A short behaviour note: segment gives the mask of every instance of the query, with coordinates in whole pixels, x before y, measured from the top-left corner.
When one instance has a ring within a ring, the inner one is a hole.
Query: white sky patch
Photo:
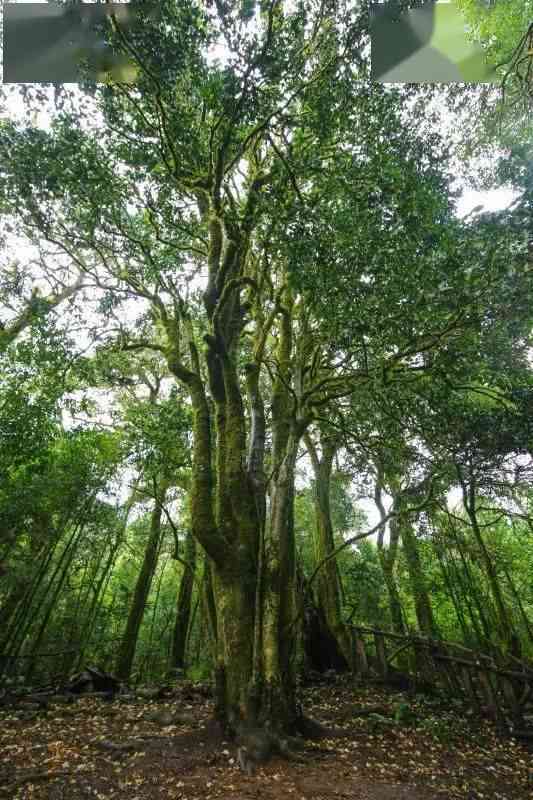
[[[511,188],[503,187],[486,191],[478,191],[470,189],[465,190],[464,194],[457,201],[457,215],[461,218],[467,215],[477,206],[483,206],[483,211],[491,212],[505,209],[518,197],[519,193]]]

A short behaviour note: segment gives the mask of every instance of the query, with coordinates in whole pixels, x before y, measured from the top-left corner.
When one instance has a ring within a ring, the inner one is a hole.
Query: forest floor
[[[310,716],[335,729],[336,736],[308,743],[303,755],[306,764],[288,762],[276,757],[249,777],[237,767],[235,745],[223,739],[211,723],[212,703],[194,692],[180,692],[163,702],[126,704],[88,697],[69,705],[50,703],[47,711],[33,714],[15,709],[0,709],[0,796],[15,800],[169,800],[209,800],[213,798],[277,800],[523,800],[533,797],[533,748],[510,738],[499,738],[491,724],[455,701],[437,700],[354,683],[353,679],[341,678],[304,689],[304,708]],[[393,720],[399,705],[406,720],[400,724]]]

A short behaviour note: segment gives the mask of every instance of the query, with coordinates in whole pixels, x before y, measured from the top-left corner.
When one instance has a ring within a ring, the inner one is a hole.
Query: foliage
[[[527,30],[533,15],[533,5],[530,0],[499,0],[495,3],[488,4],[478,0],[456,0],[457,7],[463,12],[468,23],[471,35],[485,46],[487,57],[493,64],[500,64],[508,61]]]
[[[190,451],[189,434],[191,421],[190,408],[185,404],[175,386],[170,389],[168,398],[160,400],[156,403],[146,400],[137,400],[124,405],[122,413],[124,428],[122,443],[131,463],[143,470],[146,475],[160,476],[163,472],[172,476],[190,466]]]

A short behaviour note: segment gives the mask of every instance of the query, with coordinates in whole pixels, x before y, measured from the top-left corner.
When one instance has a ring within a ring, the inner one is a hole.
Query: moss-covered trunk
[[[264,592],[263,647],[264,692],[264,714],[280,727],[293,728],[296,715],[295,690],[295,672],[297,660],[296,644],[298,639],[295,621],[297,614],[296,591],[296,573],[293,522],[294,476],[298,444],[298,433],[291,430],[286,443],[286,451],[272,487],[269,523],[266,544]]]
[[[270,455],[271,474],[269,515],[266,523],[263,604],[264,608],[263,635],[264,712],[279,727],[291,731],[296,725],[296,671],[300,656],[298,652],[302,622],[297,595],[296,554],[294,531],[294,492],[296,462],[300,440],[308,423],[296,412],[295,399],[301,390],[301,361],[297,345],[294,340],[294,300],[291,292],[287,291],[285,304],[279,306],[281,314],[276,349],[276,376],[272,385],[271,413],[272,445]],[[292,380],[296,391],[290,389]]]
[[[212,563],[207,554],[204,557],[204,564],[201,589],[201,601],[207,633],[209,640],[209,648],[213,663],[216,661],[216,645],[218,637],[217,632],[217,623],[216,606],[214,596]]]
[[[255,579],[247,557],[240,557],[237,552],[231,562],[222,567],[214,567],[214,591],[217,616],[216,685],[217,714],[222,723],[234,727],[239,721],[255,718],[257,710],[254,700],[252,677],[255,606],[254,600],[255,590]]]
[[[400,534],[409,576],[419,630],[424,634],[430,637],[439,637],[438,628],[433,613],[425,576],[420,559],[416,538],[410,521],[407,515],[400,511],[399,515],[391,521],[391,528],[398,525],[400,529]],[[396,498],[395,502],[402,503],[401,499]]]
[[[389,540],[387,548],[384,541],[385,529],[383,524],[378,533],[377,546],[379,559],[387,592],[392,628],[395,633],[403,635],[406,631],[403,611],[395,575],[400,531],[400,527],[393,518],[389,526]],[[377,479],[375,487],[374,499],[382,520],[386,518],[386,513],[382,498],[383,482],[383,468],[378,464]]]
[[[264,314],[264,301],[259,292],[260,276],[251,277],[254,259],[248,265],[249,238],[263,177],[257,174],[257,159],[251,159],[249,190],[239,225],[224,212],[215,179],[209,193],[198,202],[208,234],[208,280],[204,298],[207,333],[200,348],[192,325],[182,307],[177,325],[163,318],[168,341],[167,356],[170,369],[189,390],[193,409],[193,459],[190,498],[192,532],[207,553],[210,592],[205,593],[215,645],[216,715],[227,728],[236,730],[241,722],[270,723],[279,728],[290,728],[295,710],[292,635],[290,628],[296,616],[293,520],[294,470],[301,429],[296,423],[291,395],[286,386],[292,381],[290,371],[292,318],[290,296],[286,307],[280,305],[284,288],[268,314]],[[269,454],[271,478],[268,489],[265,475],[266,423],[261,379],[267,340],[279,318],[276,374],[270,377],[272,389],[272,448]],[[255,327],[252,347],[243,351],[241,335],[248,311],[252,312]],[[241,302],[241,292],[246,288],[255,301]],[[270,508],[267,513],[267,492],[270,496]]]
[[[387,594],[392,627],[394,632],[400,635],[406,633],[403,611],[400,597],[394,573],[394,560],[389,556],[392,555],[388,552],[379,554]],[[390,551],[390,543],[388,549]]]

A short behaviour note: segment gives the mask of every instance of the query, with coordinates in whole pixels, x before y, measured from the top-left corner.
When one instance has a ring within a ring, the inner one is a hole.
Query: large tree
[[[159,19],[144,17],[139,5],[139,26],[126,34],[114,20],[113,43],[132,55],[140,67],[137,86],[86,87],[86,104],[78,99],[54,115],[51,132],[3,124],[2,149],[10,149],[12,167],[2,175],[4,208],[20,211],[24,231],[56,248],[103,291],[107,310],[116,319],[121,296],[143,298],[148,312],[134,325],[122,324],[116,344],[124,350],[149,348],[164,354],[170,372],[188,391],[193,411],[192,531],[210,557],[216,602],[218,711],[233,726],[238,718],[269,718],[285,728],[295,722],[292,637],[283,635],[294,616],[294,539],[291,525],[294,469],[299,440],[309,420],[314,377],[304,375],[305,360],[313,355],[305,338],[306,314],[286,279],[286,264],[267,246],[276,226],[266,222],[266,212],[279,207],[284,218],[293,204],[302,203],[309,183],[330,149],[353,84],[359,22],[339,3],[299,3],[291,10],[275,0],[256,6],[250,2],[236,11],[221,2],[204,10],[194,2],[161,4]],[[269,382],[271,431],[269,499],[267,513],[265,465],[265,414],[262,381]],[[206,286],[200,297],[189,282],[199,270],[206,270]],[[216,44],[224,50],[222,65],[209,52]],[[97,108],[101,120],[97,125],[88,115]],[[246,338],[247,313],[254,320]],[[271,361],[266,372],[267,345]]]
[[[303,0],[286,6],[279,0],[230,4],[164,1],[157,17],[143,15],[143,3],[137,5],[139,24],[124,31],[116,19],[108,36],[139,65],[137,84],[84,85],[82,93],[61,92],[49,130],[5,121],[0,128],[0,194],[4,213],[18,215],[19,232],[37,239],[92,285],[100,300],[98,311],[107,322],[107,346],[129,354],[142,350],[157,352],[187,394],[192,411],[191,531],[207,555],[206,588],[216,651],[217,713],[233,729],[244,719],[290,729],[298,725],[295,687],[297,599],[293,515],[295,466],[302,437],[314,421],[356,390],[369,410],[375,393],[417,376],[429,351],[446,348],[477,325],[476,308],[496,297],[502,281],[504,236],[468,244],[467,232],[452,223],[447,181],[438,166],[439,136],[417,137],[414,125],[402,127],[412,89],[402,96],[367,83],[359,51],[364,18],[354,13],[351,2]]]

